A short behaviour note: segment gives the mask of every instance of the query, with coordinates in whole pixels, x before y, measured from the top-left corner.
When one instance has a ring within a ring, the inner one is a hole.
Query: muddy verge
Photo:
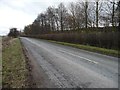
[[[27,83],[30,88],[55,88],[57,87],[53,84],[45,73],[45,72],[42,68],[34,58],[32,55],[32,53],[26,48],[25,47],[23,43],[21,42],[23,49],[24,54],[26,59],[26,68],[27,68],[29,72],[28,73],[28,78],[26,83]]]
[[[32,71],[32,66],[31,61],[28,57],[28,53],[26,49],[20,40],[21,43],[24,56],[25,56],[26,68],[28,71],[26,75],[26,77],[27,77],[25,81],[26,85],[24,85],[28,88],[36,88],[36,84],[33,78]]]

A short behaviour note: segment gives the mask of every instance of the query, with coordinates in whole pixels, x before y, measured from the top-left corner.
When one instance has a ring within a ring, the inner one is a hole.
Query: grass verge
[[[25,88],[26,86],[26,79],[27,71],[25,62],[25,58],[23,53],[21,44],[19,39],[17,38],[13,39],[12,39],[6,42],[9,42],[7,46],[8,47],[4,47],[4,46],[3,44],[2,57],[2,84],[3,86],[1,87],[6,88]],[[4,41],[3,42],[4,44]]]
[[[120,55],[120,53],[118,53],[118,50],[115,50],[102,48],[92,46],[84,45],[76,44],[63,42],[55,41],[51,40],[47,40],[54,43],[55,43],[69,46],[81,49],[85,50],[99,53],[112,56],[117,57],[119,57]]]

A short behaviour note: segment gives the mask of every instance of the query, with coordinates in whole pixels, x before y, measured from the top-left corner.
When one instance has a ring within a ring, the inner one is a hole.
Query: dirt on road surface
[[[44,72],[43,70],[36,61],[35,59],[31,54],[27,48],[25,48],[24,44],[23,47],[23,51],[26,58],[26,66],[29,71],[28,80],[27,84],[28,83],[29,83],[29,87],[32,88],[47,88],[52,87],[56,88],[57,87],[53,84],[52,83]]]

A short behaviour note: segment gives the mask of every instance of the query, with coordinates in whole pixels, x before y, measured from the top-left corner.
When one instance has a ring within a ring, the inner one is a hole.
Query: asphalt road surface
[[[62,88],[118,88],[118,58],[113,57],[100,54],[87,51],[71,47],[57,44],[49,42],[45,40],[41,40],[37,39],[21,37],[21,40],[23,44],[31,56],[34,57],[33,63],[34,62],[36,62],[39,66],[37,70],[42,70],[44,74],[48,79],[50,83],[54,84],[55,87]],[[49,85],[50,88],[54,87],[51,85]],[[39,75],[38,76],[39,78]]]

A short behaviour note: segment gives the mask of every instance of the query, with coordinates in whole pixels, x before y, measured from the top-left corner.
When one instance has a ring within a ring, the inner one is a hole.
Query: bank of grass
[[[6,88],[25,88],[26,86],[25,87],[26,83],[26,79],[27,71],[25,64],[25,58],[23,54],[22,47],[19,39],[17,38],[13,38],[15,39],[12,39],[6,42],[9,42],[7,46],[8,47],[4,47],[4,44],[3,45],[2,60],[2,67],[3,65],[2,72],[2,84],[3,86],[1,87]],[[2,42],[4,43],[4,41]]]
[[[112,56],[117,57],[119,57],[120,55],[120,53],[118,53],[118,50],[115,50],[102,48],[92,46],[84,45],[76,44],[63,42],[55,41],[51,40],[47,40],[54,43],[55,43],[69,46],[81,49],[85,50],[99,53]]]

